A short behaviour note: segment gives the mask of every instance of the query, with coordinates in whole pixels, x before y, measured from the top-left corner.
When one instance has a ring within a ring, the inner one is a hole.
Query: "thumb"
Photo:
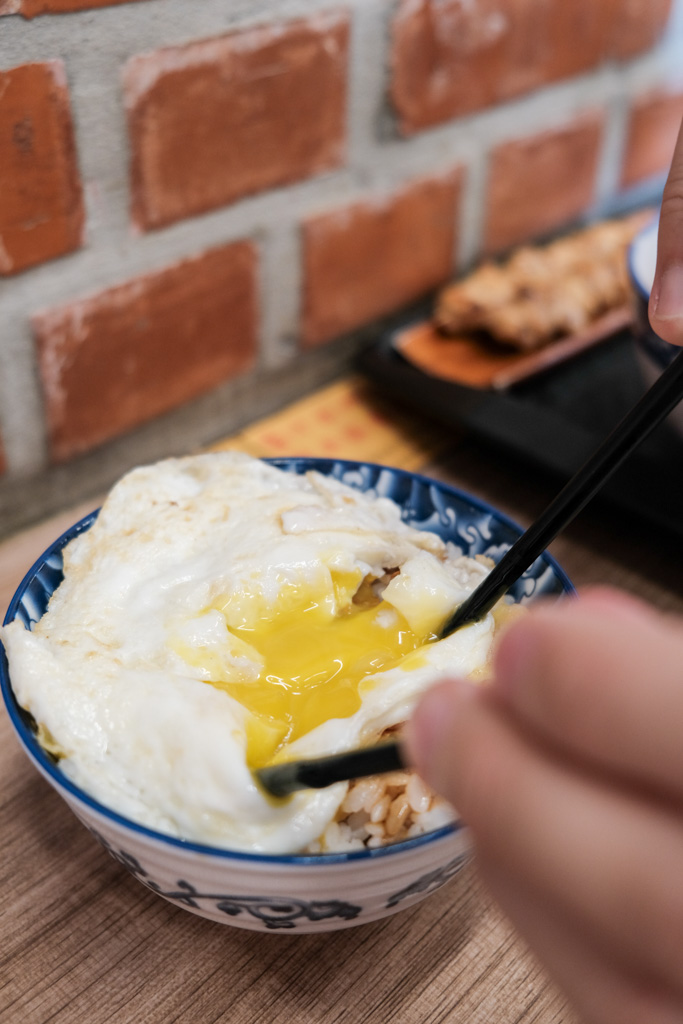
[[[406,760],[432,788],[463,811],[466,801],[464,795],[464,767],[472,759],[465,755],[465,749],[470,747],[481,731],[478,725],[479,716],[476,706],[479,687],[464,679],[445,679],[424,694],[407,724],[404,736]]]
[[[663,194],[658,237],[657,265],[649,305],[649,317],[653,330],[666,341],[678,345],[683,345],[683,124],[679,133],[670,171]]]

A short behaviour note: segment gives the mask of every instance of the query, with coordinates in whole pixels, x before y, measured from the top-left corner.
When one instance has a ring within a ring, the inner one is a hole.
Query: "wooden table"
[[[419,906],[378,923],[320,936],[260,935],[200,919],[150,893],[107,856],[26,761],[3,713],[0,717],[0,873],[3,898],[0,925],[0,1024],[220,1024],[337,1024],[440,1024],[570,1024],[576,1020],[560,995],[482,889],[471,867]],[[448,436],[402,412],[387,408],[356,380],[338,383],[225,442],[257,454],[328,454],[414,467],[456,484],[488,500],[522,522],[529,522],[554,493],[555,485],[481,447],[472,438]],[[595,505],[552,548],[577,585],[607,581],[639,594],[663,609],[683,613],[683,585],[668,546],[624,520],[615,531],[613,515]],[[4,608],[23,571],[58,532],[88,509],[79,508],[0,545],[0,602]]]

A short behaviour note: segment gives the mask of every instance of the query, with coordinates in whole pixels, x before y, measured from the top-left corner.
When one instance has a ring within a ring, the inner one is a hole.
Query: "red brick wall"
[[[590,206],[594,195],[604,116],[589,113],[567,125],[499,145],[492,153],[489,168],[484,236],[484,248],[488,251],[505,249],[534,235],[543,235],[572,221]]]
[[[133,151],[132,178],[134,219],[144,230],[233,202],[244,195],[307,178],[342,164],[345,151],[348,24],[345,16],[319,16],[278,28],[257,28],[215,39],[135,57],[125,66],[124,83]]]
[[[304,309],[302,335],[305,345],[320,344],[406,304],[447,280],[453,269],[457,203],[461,176],[457,172],[443,178],[417,182],[383,202],[361,202],[311,218],[304,225]]]
[[[140,2],[140,0],[0,0],[0,15],[7,14],[20,14],[24,17],[29,19],[41,14],[60,13],[65,13],[131,2]]]
[[[407,135],[591,69],[611,57],[628,58],[648,50],[664,29],[672,0],[572,0],[568,2],[541,0],[480,0],[466,5],[459,0],[401,0],[393,23],[391,92],[401,131]]]
[[[651,176],[664,173],[670,164],[677,136],[683,116],[683,92],[671,93],[658,91],[636,100],[630,112],[621,181],[624,186],[634,185]]]
[[[72,251],[81,245],[84,215],[65,71],[60,60],[20,66],[0,73],[0,265],[0,275],[14,273]]]
[[[0,0],[3,46],[16,56],[0,64],[0,429],[0,472],[8,482],[25,467],[70,462],[119,437],[130,436],[133,462],[136,429],[159,418],[159,451],[163,451],[164,416],[219,388],[252,398],[241,406],[257,414],[288,380],[290,391],[325,350],[328,368],[347,366],[347,335],[425,295],[474,259],[571,224],[592,209],[596,201],[665,172],[683,105],[681,85],[664,59],[672,0],[389,0],[369,5],[362,0],[301,1],[297,18],[285,18],[274,0],[258,18],[216,0],[203,0],[166,20],[159,0]],[[46,431],[41,443],[22,421],[22,409],[39,406]],[[210,429],[233,428],[230,401]]]
[[[64,460],[113,437],[203,393],[253,365],[256,355],[256,254],[253,245],[244,241],[213,251],[61,307],[37,314],[33,319],[49,428],[50,449],[55,460]]]

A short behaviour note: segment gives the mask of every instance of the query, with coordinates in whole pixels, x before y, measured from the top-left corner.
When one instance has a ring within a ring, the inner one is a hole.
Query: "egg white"
[[[256,788],[246,757],[248,711],[228,693],[211,685],[211,669],[243,678],[258,672],[258,655],[233,637],[213,603],[228,596],[241,617],[275,606],[284,584],[316,587],[329,569],[381,576],[387,567],[403,567],[383,594],[410,623],[447,616],[488,571],[477,561],[465,558],[434,534],[407,526],[396,503],[361,493],[321,474],[293,475],[239,453],[217,453],[170,460],[133,470],[114,487],[92,528],[71,542],[64,552],[64,578],[41,621],[29,632],[17,620],[3,629],[14,692],[61,755],[60,770],[95,799],[136,821],[172,835],[229,848],[270,853],[299,852],[317,839],[334,817],[344,797],[347,784],[297,794],[285,804],[274,805]],[[491,647],[494,620],[491,616],[421,650],[414,666],[390,668],[364,681],[360,709],[347,718],[330,719],[289,744],[288,755],[302,757],[340,751],[375,739],[385,728],[406,721],[420,693],[445,673],[471,674],[484,671]],[[213,654],[194,666],[179,651],[195,647]]]

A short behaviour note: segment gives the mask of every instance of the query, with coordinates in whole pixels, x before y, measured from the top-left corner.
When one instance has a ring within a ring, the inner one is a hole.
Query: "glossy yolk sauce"
[[[258,677],[212,681],[213,685],[225,690],[251,713],[247,723],[247,762],[252,769],[273,761],[286,759],[286,745],[330,719],[344,719],[354,714],[361,706],[364,679],[396,664],[408,653],[436,638],[433,633],[416,634],[394,607],[374,597],[368,587],[365,597],[359,601],[361,576],[357,574],[332,574],[325,585],[317,586],[282,584],[275,606],[266,609],[261,601],[250,601],[245,611],[244,598],[214,604],[225,616],[229,631],[261,665]]]

